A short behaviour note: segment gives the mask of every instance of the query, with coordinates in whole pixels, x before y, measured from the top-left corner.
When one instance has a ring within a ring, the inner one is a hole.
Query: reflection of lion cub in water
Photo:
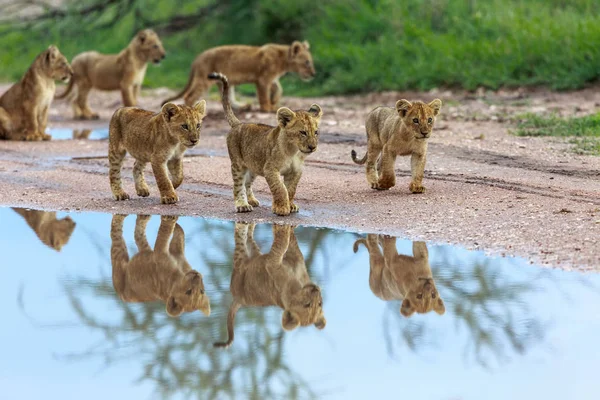
[[[439,114],[442,104],[441,100],[436,99],[427,104],[419,101],[412,103],[407,100],[403,99],[396,102],[395,108],[387,107],[378,107],[369,113],[366,123],[367,141],[368,148],[367,153],[362,159],[358,160],[356,152],[352,149],[351,156],[353,161],[358,164],[366,164],[366,175],[371,188],[381,190],[389,189],[395,185],[395,175],[394,168],[396,157],[401,156],[411,155],[411,170],[412,178],[409,188],[412,193],[423,193],[425,189],[422,184],[427,153],[428,139],[431,134],[435,121],[435,117]]]
[[[182,228],[176,222],[178,217],[163,216],[153,251],[146,239],[146,226],[150,217],[142,215],[137,216],[134,238],[139,251],[130,261],[126,244],[123,238],[123,223],[125,216],[114,214],[111,227],[111,255],[113,287],[122,300],[128,302],[145,302],[161,300],[166,303],[166,310],[168,315],[174,317],[178,316],[183,312],[190,312],[198,309],[206,315],[210,315],[210,306],[209,299],[204,290],[202,275],[191,268],[184,255],[185,236]]]
[[[60,220],[56,218],[56,212],[49,212],[16,208],[12,209],[23,217],[27,223],[35,232],[41,241],[48,246],[58,251],[69,241],[71,235],[75,229],[76,223],[68,216]]]
[[[322,308],[322,295],[319,287],[311,281],[306,269],[304,258],[300,250],[292,226],[272,225],[274,239],[269,253],[262,255],[253,238],[254,224],[250,225],[235,223],[235,241],[234,266],[230,285],[233,301],[230,307],[227,320],[228,340],[223,343],[215,343],[215,347],[227,347],[234,341],[234,322],[236,313],[241,306],[278,306],[283,309],[282,326],[285,330],[292,330],[299,326],[307,326],[313,324],[319,329],[324,329],[326,322]]]
[[[367,247],[370,257],[370,269],[369,282],[372,292],[378,297],[385,300],[403,299],[400,311],[405,317],[409,317],[416,311],[420,313],[427,313],[433,309],[440,315],[445,313],[444,301],[440,298],[433,279],[429,263],[427,245],[423,242],[413,242],[413,256],[399,255],[396,246],[396,239],[381,235],[369,234],[366,239],[359,239],[354,244],[354,252],[358,252],[359,244],[363,244]],[[380,246],[384,249],[382,253]]]

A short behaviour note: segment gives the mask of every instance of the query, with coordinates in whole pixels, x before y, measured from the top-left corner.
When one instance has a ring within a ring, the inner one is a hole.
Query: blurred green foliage
[[[343,1],[269,0],[188,1],[122,0],[110,2],[103,11],[84,15],[74,13],[29,25],[19,31],[17,24],[0,25],[3,47],[0,57],[0,80],[14,80],[19,78],[37,53],[50,43],[56,43],[69,58],[82,51],[93,49],[103,52],[117,52],[127,44],[136,30],[152,26],[161,32],[168,55],[161,68],[148,68],[146,86],[182,87],[187,80],[190,64],[197,54],[210,47],[232,43],[260,45],[267,42],[290,43],[293,39],[309,40],[319,77],[306,84],[294,76],[285,77],[285,93],[312,95],[354,93],[371,91],[416,89],[425,90],[435,87],[457,87],[472,89],[482,86],[493,89],[503,86],[544,85],[554,89],[575,89],[597,79],[600,74],[600,3],[596,0],[350,0]],[[177,16],[195,16],[191,24],[176,32],[172,28]],[[68,2],[73,10],[96,4],[99,0]]]

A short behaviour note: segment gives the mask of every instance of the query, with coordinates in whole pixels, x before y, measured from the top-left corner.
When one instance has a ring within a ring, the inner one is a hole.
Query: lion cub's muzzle
[[[161,61],[165,59],[166,55],[164,54],[161,55],[153,60],[154,64],[160,64]]]

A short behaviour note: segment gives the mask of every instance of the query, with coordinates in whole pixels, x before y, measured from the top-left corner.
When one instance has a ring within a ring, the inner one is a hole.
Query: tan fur
[[[254,83],[257,88],[257,93],[261,111],[271,112],[276,110],[282,94],[279,78],[288,72],[295,72],[303,79],[308,80],[315,76],[315,70],[308,42],[295,41],[290,45],[266,44],[260,47],[254,46],[235,45],[216,47],[199,54],[192,64],[189,80],[186,87],[178,94],[164,101],[163,104],[183,96],[186,104],[191,105],[200,98],[204,96],[213,83],[207,78],[208,74],[216,71],[225,74],[231,83],[230,96],[233,102],[233,86],[245,83]]]
[[[126,243],[123,237],[123,222],[126,216],[114,214],[111,226],[111,256],[113,285],[116,292],[124,302],[142,302],[161,301],[166,304],[166,311],[169,316],[176,317],[182,313],[198,310],[202,311],[206,316],[210,315],[210,301],[205,292],[202,275],[198,272],[192,269],[185,257],[185,235],[183,230],[177,222],[177,217],[169,216],[161,216],[161,222],[153,251],[148,242],[146,236],[146,225],[151,216],[137,215],[134,238],[139,252],[129,259]]]
[[[361,160],[357,159],[356,153],[353,149],[351,155],[353,161],[358,164],[366,164],[366,171],[367,179],[373,189],[385,190],[395,186],[395,175],[394,168],[396,157],[401,156],[411,155],[411,170],[412,178],[409,188],[412,193],[423,193],[425,189],[422,184],[426,160],[428,139],[432,131],[437,116],[442,106],[441,100],[436,99],[427,104],[419,101],[411,103],[407,100],[403,99],[397,102],[395,108],[379,107],[370,112],[366,122],[367,142],[368,148],[367,153]]]
[[[186,150],[195,146],[199,142],[202,120],[205,115],[206,102],[202,100],[193,107],[181,106],[170,103],[165,104],[159,114],[136,108],[125,107],[117,110],[110,121],[109,130],[109,144],[108,155],[110,166],[109,176],[112,193],[116,200],[124,200],[129,199],[129,195],[122,189],[121,176],[121,168],[127,151],[136,159],[133,171],[137,196],[145,197],[149,196],[149,189],[144,177],[143,171],[147,163],[151,163],[153,172],[160,192],[161,204],[175,204],[178,200],[175,190],[183,181],[183,155]]]
[[[0,97],[0,139],[11,140],[24,140],[29,141],[50,140],[52,136],[45,134],[48,118],[48,112],[55,93],[55,85],[54,80],[66,80],[72,77],[73,72],[66,59],[55,46],[50,46],[40,54],[36,58],[28,70],[19,82],[15,84]]]
[[[293,111],[282,106],[277,112],[278,126],[274,127],[262,124],[246,123],[242,124],[233,114],[229,100],[228,80],[223,74],[213,73],[211,79],[220,79],[222,83],[223,106],[228,121],[232,128],[227,137],[227,146],[231,162],[235,206],[237,212],[248,212],[260,204],[252,192],[252,184],[256,176],[264,176],[273,196],[272,210],[275,214],[285,216],[299,211],[299,207],[294,202],[295,192],[301,176],[305,158],[318,148],[318,129],[322,114],[322,110],[317,104],[313,104],[308,111]],[[283,175],[283,183],[279,177]]]
[[[430,270],[427,245],[423,242],[413,242],[413,256],[399,255],[396,246],[396,238],[381,235],[369,234],[366,239],[359,239],[354,244],[354,252],[358,252],[359,244],[363,244],[368,250],[370,257],[370,265],[369,284],[372,291],[375,295],[385,301],[394,300],[402,300],[400,312],[406,317],[410,317],[415,311],[419,313],[426,313],[432,310],[441,315],[445,314],[445,305],[438,292]]]
[[[15,212],[22,216],[30,227],[44,244],[60,252],[63,246],[67,244],[77,224],[68,216],[62,219],[56,219],[56,212],[49,212],[17,208],[12,208]]]
[[[227,347],[234,341],[234,322],[237,310],[243,306],[263,307],[277,306],[282,309],[282,327],[289,331],[301,326],[313,325],[319,329],[324,329],[326,322],[322,307],[322,297],[320,288],[311,281],[292,226],[282,225],[273,225],[273,243],[269,252],[265,254],[261,254],[258,246],[254,240],[253,235],[255,224],[235,223],[235,247],[233,263],[233,271],[230,286],[233,301],[230,307],[227,320],[228,338],[227,342],[215,343],[215,347]]]
[[[76,86],[76,98],[72,104],[75,118],[82,119],[98,119],[98,114],[92,112],[88,104],[88,95],[92,88],[106,91],[115,90],[121,90],[123,105],[127,107],[136,106],[148,63],[153,62],[157,64],[165,57],[165,51],[158,35],[151,28],[139,31],[126,48],[117,54],[106,55],[93,51],[81,53],[74,57],[72,61],[74,76],[64,93],[56,97],[58,99],[67,97]]]

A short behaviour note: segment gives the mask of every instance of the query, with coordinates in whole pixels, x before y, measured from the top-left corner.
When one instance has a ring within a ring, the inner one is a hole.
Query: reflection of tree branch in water
[[[83,361],[92,358],[102,358],[105,369],[122,361],[140,360],[144,369],[136,383],[153,382],[159,395],[167,397],[176,394],[194,398],[250,397],[255,398],[312,398],[316,396],[308,384],[286,364],[283,354],[285,336],[281,330],[279,313],[275,310],[248,310],[239,314],[241,325],[252,329],[240,329],[237,346],[226,351],[213,350],[212,343],[221,331],[222,319],[217,311],[213,317],[203,317],[198,313],[171,319],[165,314],[164,303],[124,303],[115,295],[110,278],[96,281],[78,277],[65,280],[65,290],[73,310],[83,325],[102,335],[102,339],[82,352],[59,356],[66,361]],[[231,271],[231,264],[232,253],[232,225],[198,219],[198,228],[190,230],[193,238],[188,234],[188,248],[195,246],[205,264],[194,266],[206,272],[206,281],[213,282],[219,290],[209,293],[214,310],[226,310],[229,303],[229,296],[225,294]],[[111,310],[110,316],[95,312],[86,305],[92,301],[97,304],[101,299],[104,309]],[[106,259],[107,252],[98,244],[98,249]]]

